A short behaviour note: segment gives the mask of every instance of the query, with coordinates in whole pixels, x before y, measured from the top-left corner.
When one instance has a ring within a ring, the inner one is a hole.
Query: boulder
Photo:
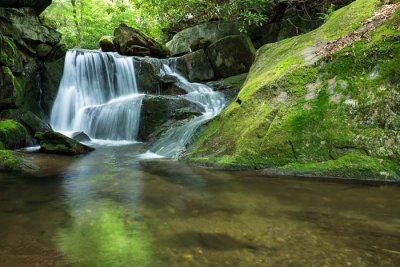
[[[114,34],[114,38],[113,42],[118,53],[122,55],[133,56],[150,56],[158,58],[167,58],[170,54],[169,50],[164,46],[160,44],[152,38],[137,29],[130,27],[125,24],[120,24],[118,28],[115,29]]]
[[[113,42],[114,38],[113,36],[102,36],[99,42],[100,49],[101,47],[102,52],[116,52],[116,50]]]
[[[31,7],[36,13],[38,15],[44,11],[52,2],[52,0],[34,0],[36,1],[28,0],[1,0],[0,3],[0,7],[11,8]]]
[[[79,142],[90,142],[91,140],[89,136],[85,133],[81,131],[82,132],[74,132],[72,135],[72,139],[73,139]]]
[[[189,81],[194,82],[209,81],[214,79],[214,71],[212,66],[208,58],[203,49],[191,53],[178,58],[177,63],[180,67],[179,68],[183,75],[186,76]]]
[[[4,148],[9,149],[15,149],[19,148],[24,147],[30,144],[30,138],[27,131],[24,126],[17,122],[13,120],[4,120],[0,121],[0,149]]]
[[[242,74],[226,78],[220,79],[216,81],[212,81],[205,84],[215,90],[213,91],[218,91],[224,94],[225,98],[229,102],[233,101],[237,96],[244,83],[246,80],[248,73],[243,73],[245,74]]]
[[[138,138],[142,141],[148,141],[151,134],[155,132],[164,124],[169,121],[178,121],[187,119],[191,117],[201,115],[204,110],[198,105],[182,97],[174,96],[162,96],[146,95],[143,100]]]
[[[183,30],[177,33],[166,45],[170,50],[173,56],[188,53],[191,51],[191,45],[195,43],[197,39],[198,40],[202,38],[209,40],[213,42],[230,35],[235,35],[240,34],[239,26],[238,23],[216,21],[212,21],[194,26]]]
[[[36,47],[36,52],[39,57],[43,58],[49,55],[53,48],[49,45],[44,43],[40,44]]]
[[[1,150],[0,148],[0,172],[13,172],[28,171],[34,169],[35,167],[25,159],[23,153],[18,152],[10,150]]]
[[[212,44],[212,43],[213,42],[208,39],[201,37],[195,40],[194,40],[190,46],[190,50],[193,52],[198,50],[203,49],[205,50],[208,46]]]
[[[41,119],[33,113],[29,111],[21,115],[20,119],[22,123],[28,127],[32,132],[32,133],[41,132],[52,131],[51,125]]]
[[[51,131],[49,132],[38,132],[34,135],[41,147],[40,151],[50,153],[70,155],[86,154],[90,152],[94,151],[94,148],[84,145],[60,133]]]
[[[161,66],[158,61],[147,58],[138,58],[134,61],[136,80],[140,93],[152,94],[156,92],[160,85],[159,68],[160,70]]]
[[[221,39],[211,45],[207,49],[207,55],[210,60],[212,65],[215,72],[216,77],[223,78],[229,77],[248,72],[254,60],[256,51],[249,37],[245,35],[233,35]]]

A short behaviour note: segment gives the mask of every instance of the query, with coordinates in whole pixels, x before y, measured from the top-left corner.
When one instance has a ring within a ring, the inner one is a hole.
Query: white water
[[[197,130],[202,124],[218,115],[224,109],[226,102],[223,93],[213,91],[212,88],[200,83],[191,83],[176,70],[176,60],[172,60],[171,65],[163,64],[163,71],[165,75],[171,75],[178,78],[181,88],[185,90],[187,93],[184,97],[190,101],[200,105],[205,109],[204,113],[200,116],[194,118],[181,126],[169,129],[155,142],[151,146],[150,151],[158,155],[161,155],[167,157],[177,157],[186,150],[186,146]]]
[[[96,51],[72,50],[67,52],[63,77],[59,89],[51,114],[51,123],[55,130],[62,132],[72,132],[83,131],[94,139],[121,141],[135,141],[139,127],[140,109],[144,94],[139,94],[137,86],[134,66],[132,58],[119,56],[117,53],[101,53]]]
[[[103,53],[95,51],[81,50],[72,50],[67,53],[63,76],[51,114],[51,124],[55,130],[62,132],[66,134],[81,131],[89,135],[97,145],[122,145],[131,143],[135,141],[140,125],[140,109],[144,95],[140,94],[137,85],[133,58],[120,56],[116,53]],[[204,123],[219,114],[225,106],[225,100],[223,94],[214,91],[208,86],[198,83],[191,83],[176,71],[176,60],[162,60],[150,59],[157,61],[160,67],[160,75],[171,75],[177,77],[180,85],[187,93],[184,98],[203,107],[204,113],[187,121],[183,125],[171,128],[150,146],[150,150],[142,158],[176,157],[186,150],[186,146],[198,128]]]

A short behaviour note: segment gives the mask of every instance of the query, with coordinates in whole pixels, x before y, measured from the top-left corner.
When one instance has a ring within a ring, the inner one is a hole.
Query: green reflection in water
[[[77,219],[76,217],[71,227],[60,231],[57,242],[58,248],[64,255],[68,262],[74,266],[150,266],[151,253],[150,240],[146,232],[146,227],[139,222],[134,221],[125,214],[122,209],[111,203],[96,203],[96,210],[86,209],[81,211]]]

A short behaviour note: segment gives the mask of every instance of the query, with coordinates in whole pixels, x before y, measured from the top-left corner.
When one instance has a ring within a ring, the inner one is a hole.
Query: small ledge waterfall
[[[69,134],[73,132],[83,131],[93,139],[107,140],[112,142],[117,141],[124,141],[135,142],[138,134],[142,101],[145,95],[140,93],[141,89],[137,86],[134,60],[141,58],[126,57],[113,53],[104,53],[96,51],[82,50],[71,50],[67,52],[63,76],[51,114],[50,121],[55,130]],[[225,100],[223,94],[214,91],[208,86],[198,83],[191,83],[176,71],[176,59],[161,60],[151,59],[153,61],[158,62],[160,67],[159,76],[169,75],[174,76],[178,79],[180,85],[187,93],[184,98],[203,107],[204,111],[202,115],[192,118],[180,126],[171,128],[166,131],[154,142],[149,147],[150,152],[166,157],[175,157],[184,151],[185,147],[200,125],[219,114],[225,106]]]

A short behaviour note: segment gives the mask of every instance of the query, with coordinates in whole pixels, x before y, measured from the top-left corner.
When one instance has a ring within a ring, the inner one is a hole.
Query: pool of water
[[[219,171],[199,168],[180,162],[162,159],[152,160],[141,160],[139,154],[141,150],[140,144],[115,147],[99,147],[95,152],[83,157],[69,157],[39,154],[28,155],[41,169],[33,175],[20,175],[0,173],[0,266],[400,266],[400,186],[376,186],[283,178],[269,178],[257,176],[251,173]]]

